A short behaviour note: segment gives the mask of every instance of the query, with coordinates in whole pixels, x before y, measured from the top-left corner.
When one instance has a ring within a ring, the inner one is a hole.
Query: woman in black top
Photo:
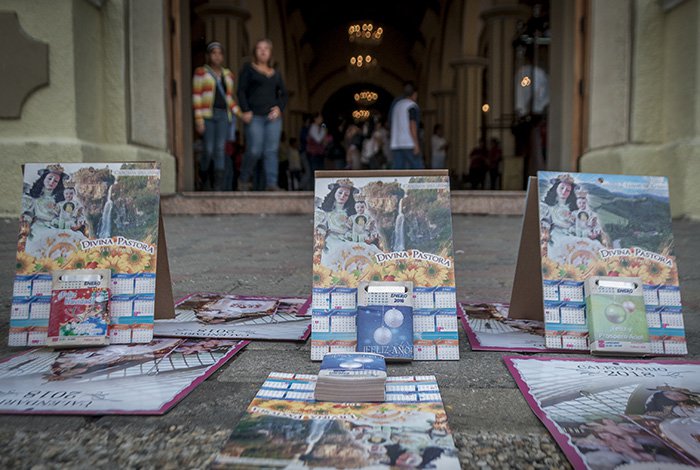
[[[238,187],[242,190],[250,190],[250,179],[258,161],[263,158],[267,190],[278,190],[278,151],[282,126],[282,114],[287,101],[287,94],[281,74],[271,66],[272,44],[269,39],[261,39],[255,44],[252,62],[244,64],[239,74],[238,89],[239,105],[242,111],[242,119],[246,125],[246,148]]]

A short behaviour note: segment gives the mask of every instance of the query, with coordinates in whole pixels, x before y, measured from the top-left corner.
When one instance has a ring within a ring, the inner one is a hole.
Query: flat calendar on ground
[[[405,468],[424,468],[458,470],[460,465],[435,376],[405,376],[388,378],[385,387],[386,401],[382,403],[348,403],[318,402],[313,399],[317,376],[313,375],[274,372],[269,375],[212,465],[216,469],[285,468],[370,468],[374,469]]]
[[[155,320],[154,331],[155,336],[176,337],[226,338],[292,340],[299,341],[307,339],[310,332],[310,317],[307,313],[311,302],[309,298],[261,296],[244,296],[220,293],[194,293],[176,302],[174,319]]]
[[[51,272],[60,269],[107,269],[111,271],[112,312],[109,333],[110,343],[144,343],[152,340],[156,293],[156,276],[159,236],[159,195],[160,173],[159,164],[152,162],[132,163],[73,163],[25,164],[24,170],[19,234],[10,321],[9,346],[33,346],[46,344],[51,292]]]
[[[316,176],[315,197],[311,353],[312,360],[320,360],[327,352],[351,352],[357,350],[357,332],[358,286],[360,282],[381,281],[412,281],[414,288],[413,360],[458,360],[459,356],[449,180],[446,170],[420,171],[318,172]]]
[[[0,361],[0,414],[56,414],[89,415],[121,414],[158,415],[165,413],[246,345],[249,341],[200,339],[158,338],[146,344],[113,345],[97,348],[51,350],[47,348],[33,349]]]
[[[553,436],[575,469],[605,470],[617,468],[682,469],[700,467],[700,448],[698,441],[700,430],[700,363],[693,361],[647,360],[643,361],[541,357],[505,356],[504,361],[530,407]]]

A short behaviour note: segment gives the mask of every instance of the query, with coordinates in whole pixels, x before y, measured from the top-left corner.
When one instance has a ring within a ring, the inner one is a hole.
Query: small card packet
[[[107,269],[78,269],[74,270],[57,270],[52,272],[52,290],[48,332],[46,345],[56,347],[97,346],[109,344],[108,330],[110,321],[110,289],[111,271]]]
[[[594,276],[587,279],[585,284],[586,298],[587,319],[589,330],[589,347],[592,354],[610,354],[643,355],[651,352],[642,281],[636,277],[622,277]]]
[[[401,361],[411,361],[413,357],[413,282],[361,282],[358,287],[357,336],[357,352],[382,354],[386,360]]]

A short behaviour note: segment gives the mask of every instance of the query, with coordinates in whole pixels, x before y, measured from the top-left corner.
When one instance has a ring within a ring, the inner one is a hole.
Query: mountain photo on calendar
[[[584,292],[584,281],[593,276],[612,276],[641,278],[652,353],[668,355],[682,355],[687,353],[681,306],[677,260],[674,251],[668,181],[667,177],[553,172],[538,172],[538,180],[541,268],[543,283],[547,346],[556,349],[587,349],[586,338],[587,334]]]
[[[175,304],[175,319],[159,319],[155,321],[154,336],[182,337],[260,339],[305,340],[309,333],[310,316],[305,316],[309,302],[309,298],[293,297],[248,296],[220,293],[193,293]]]

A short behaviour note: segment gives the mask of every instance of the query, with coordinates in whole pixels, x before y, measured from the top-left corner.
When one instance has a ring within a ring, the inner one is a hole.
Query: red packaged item
[[[110,321],[110,288],[111,271],[100,269],[82,269],[78,270],[57,270],[52,273],[53,279],[48,334],[46,345],[56,347],[97,346],[109,344],[108,330]]]

